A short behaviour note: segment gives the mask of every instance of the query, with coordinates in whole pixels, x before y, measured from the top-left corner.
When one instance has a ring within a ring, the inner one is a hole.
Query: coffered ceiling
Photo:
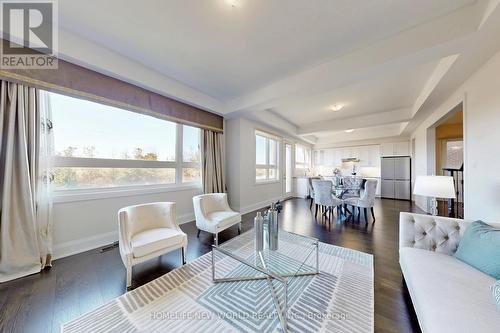
[[[234,6],[227,5],[227,0],[157,0],[141,1],[121,0],[59,1],[60,51],[63,58],[229,117],[243,116],[264,122],[271,117],[275,120],[270,125],[313,142],[321,143],[345,140],[361,140],[408,135],[434,106],[438,105],[474,71],[500,48],[500,9],[497,0],[307,0],[233,0]],[[332,112],[331,105],[343,105],[341,110]],[[344,133],[345,129],[355,129],[350,133]]]

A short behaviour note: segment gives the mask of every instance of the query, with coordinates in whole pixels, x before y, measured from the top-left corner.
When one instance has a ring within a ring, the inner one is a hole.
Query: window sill
[[[280,183],[280,180],[279,180],[273,179],[275,180],[257,180],[255,181],[255,185],[264,185]]]
[[[57,190],[53,192],[53,203],[63,203],[81,201],[87,201],[123,197],[143,195],[171,192],[176,192],[190,190],[201,190],[201,183],[195,182],[197,183],[172,184],[168,185],[155,185],[137,186],[123,187],[107,188],[85,189],[79,189]]]

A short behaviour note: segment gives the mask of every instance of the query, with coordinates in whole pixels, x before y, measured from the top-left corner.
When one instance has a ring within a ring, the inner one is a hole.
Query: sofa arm
[[[465,230],[472,221],[466,220],[426,215],[400,212],[399,246],[400,250],[405,247],[417,248],[441,253],[449,255],[453,255],[458,247],[458,244]]]

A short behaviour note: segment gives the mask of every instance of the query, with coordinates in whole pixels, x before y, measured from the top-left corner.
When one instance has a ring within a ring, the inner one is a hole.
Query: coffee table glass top
[[[268,242],[268,232],[265,225],[264,232],[264,247],[262,251],[256,251],[254,239],[254,229],[240,236],[248,238],[247,244],[241,249],[241,243],[226,242],[214,248],[225,254],[230,256],[239,261],[253,267],[262,274],[268,275],[279,280],[289,277],[300,275],[307,275],[317,273],[318,262],[317,239],[308,237],[285,231],[280,229],[278,235],[278,250],[270,250]]]

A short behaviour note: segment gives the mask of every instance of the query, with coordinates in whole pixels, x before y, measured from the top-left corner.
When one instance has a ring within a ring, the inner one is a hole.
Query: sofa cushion
[[[498,280],[500,280],[500,229],[495,228],[481,221],[477,221],[470,224],[465,231],[463,236],[460,241],[455,257],[464,262],[493,277]]]
[[[500,310],[500,280],[498,281],[490,287],[492,293],[498,309]]]
[[[453,256],[420,249],[404,247],[400,251],[400,264],[423,332],[455,333],[460,332],[498,332],[500,325],[500,316],[496,308],[495,302],[491,296],[490,286],[495,283],[495,279],[458,260]]]
[[[180,247],[186,235],[184,233],[172,228],[156,228],[137,233],[132,237],[131,242],[132,251],[135,258],[142,257],[161,250],[178,245]]]

